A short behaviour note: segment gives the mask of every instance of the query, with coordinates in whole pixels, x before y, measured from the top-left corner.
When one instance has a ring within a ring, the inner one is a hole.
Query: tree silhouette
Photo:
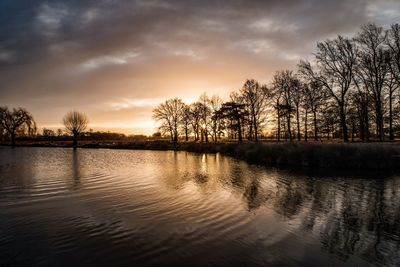
[[[77,139],[80,134],[86,129],[88,124],[88,120],[87,116],[83,113],[82,113],[75,111],[71,111],[65,115],[63,119],[63,123],[68,133],[72,134],[73,136],[73,146],[75,150],[77,146]]]
[[[253,79],[251,80],[247,80],[240,91],[241,96],[244,102],[248,108],[250,119],[250,129],[251,127],[250,133],[253,133],[254,137],[254,141],[258,142],[258,136],[260,129],[261,125],[265,118],[264,112],[266,108],[266,104],[268,93],[266,85],[263,86]]]
[[[203,141],[203,140],[207,143],[208,143],[209,127],[211,115],[210,100],[206,93],[203,93],[200,97],[198,103],[199,101],[200,107],[201,127],[201,141]]]
[[[276,72],[273,78],[273,84],[274,90],[276,95],[279,95],[279,102],[277,102],[277,107],[278,117],[282,116],[286,117],[287,134],[290,141],[292,141],[291,120],[292,114],[294,110],[293,104],[295,103],[293,101],[294,97],[293,92],[298,90],[299,83],[297,79],[293,74],[293,72],[288,70],[283,70],[285,71],[280,71]]]
[[[317,43],[316,61],[317,60],[316,70],[312,67],[310,63],[306,61],[301,61],[299,65],[302,73],[308,76],[310,80],[316,81],[322,84],[327,91],[337,104],[339,113],[343,140],[348,143],[348,130],[346,120],[346,110],[349,90],[350,90],[353,79],[357,53],[357,49],[353,41],[338,35],[336,39],[322,42]]]
[[[197,102],[190,105],[190,114],[191,124],[194,135],[194,140],[197,141],[200,139],[200,131],[201,125],[200,127],[201,115],[201,108],[202,108],[200,103]]]
[[[212,96],[209,103],[210,103],[211,114],[210,125],[211,135],[214,142],[217,142],[220,136],[222,124],[222,118],[219,111],[222,105],[222,99],[215,95],[213,96]]]
[[[385,82],[390,70],[390,56],[388,51],[385,46],[387,34],[382,27],[379,27],[374,24],[369,24],[363,26],[361,31],[356,38],[356,40],[360,47],[357,59],[357,67],[356,69],[364,84],[373,100],[375,109],[376,129],[379,141],[383,141],[384,137],[383,102],[383,93]]]
[[[222,118],[228,119],[230,123],[229,122],[229,127],[232,132],[236,131],[238,136],[238,142],[242,142],[243,138],[242,133],[242,126],[244,119],[248,114],[246,110],[245,111],[245,106],[246,105],[230,101],[232,102],[225,102],[222,106],[220,110]]]
[[[215,142],[222,136],[229,136],[240,141],[244,138],[256,141],[266,137],[264,129],[271,129],[267,123],[276,123],[276,138],[279,142],[283,136],[291,141],[296,137],[299,142],[304,135],[304,140],[308,140],[308,126],[312,124],[314,141],[341,137],[345,143],[349,141],[349,129],[351,128],[352,141],[360,140],[368,142],[374,138],[382,142],[387,132],[390,140],[394,140],[400,134],[400,102],[398,101],[400,84],[400,24],[394,24],[387,30],[373,24],[368,24],[361,27],[360,33],[354,38],[340,36],[317,43],[316,53],[310,61],[301,60],[298,65],[297,73],[291,70],[281,70],[276,72],[270,85],[263,85],[253,79],[247,79],[241,89],[230,93],[230,101],[221,106],[222,101],[209,98],[205,93],[201,95],[198,101],[190,105],[190,111],[186,110],[184,119],[176,122],[185,133],[185,141],[193,136],[195,141],[201,140],[207,142],[210,135]],[[173,137],[170,126],[165,118],[162,128]],[[276,118],[271,118],[272,109],[276,111]],[[307,121],[312,115],[312,121]]]
[[[171,141],[177,144],[179,135],[179,129],[186,106],[181,99],[174,98],[168,100],[156,107],[153,111],[153,118],[156,120],[161,122],[161,126],[159,128],[162,133],[170,133]]]
[[[191,121],[191,117],[190,106],[186,105],[183,107],[182,116],[182,120],[181,118],[182,124],[182,129],[185,135],[185,141],[188,142],[189,138]]]
[[[36,130],[36,124],[34,120],[32,115],[26,110],[22,108],[15,108],[11,111],[6,107],[0,107],[0,123],[2,127],[7,133],[11,139],[11,143],[13,147],[15,146],[17,134],[22,132],[23,133],[27,132],[31,136]]]

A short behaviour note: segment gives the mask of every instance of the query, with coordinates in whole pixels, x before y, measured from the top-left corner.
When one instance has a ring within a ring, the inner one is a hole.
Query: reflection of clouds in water
[[[1,209],[2,221],[11,226],[29,222],[37,223],[37,231],[33,232],[30,226],[26,232],[20,232],[21,244],[53,228],[57,233],[47,232],[39,237],[48,236],[59,237],[58,232],[81,241],[92,240],[94,232],[99,242],[76,246],[76,250],[92,248],[107,255],[110,249],[107,244],[119,240],[118,254],[112,253],[113,261],[116,255],[132,256],[132,245],[140,236],[144,243],[156,248],[174,247],[176,260],[186,253],[200,254],[195,244],[200,244],[201,251],[208,246],[207,257],[215,251],[215,243],[219,248],[224,245],[233,262],[243,255],[254,264],[276,257],[286,263],[295,260],[304,263],[304,257],[315,259],[326,256],[340,264],[364,263],[363,259],[374,265],[398,266],[400,258],[399,251],[400,225],[400,177],[381,179],[322,178],[297,175],[283,171],[269,170],[216,154],[199,154],[169,151],[84,150],[31,148],[18,150],[14,153],[0,153],[0,166],[15,166],[15,168],[0,167],[0,179],[8,179],[15,190],[0,183],[0,204],[9,206]],[[174,253],[159,254],[163,261]],[[235,248],[244,253],[238,255],[231,253]],[[16,233],[9,230],[8,235],[14,238]],[[11,247],[0,245],[3,252]],[[74,249],[74,243],[68,241],[69,248]],[[66,217],[78,219],[66,221]],[[40,225],[37,219],[43,219]]]

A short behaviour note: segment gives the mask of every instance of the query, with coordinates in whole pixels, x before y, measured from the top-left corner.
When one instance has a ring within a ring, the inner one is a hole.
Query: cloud
[[[164,100],[160,99],[149,99],[143,98],[145,99],[123,99],[122,101],[116,102],[110,104],[113,110],[117,110],[117,111],[126,109],[137,108],[141,108],[148,107],[152,108],[156,106]]]
[[[1,105],[24,106],[32,111],[40,125],[58,123],[65,112],[72,108],[80,109],[91,115],[93,124],[117,125],[142,122],[151,118],[151,110],[156,101],[176,96],[192,102],[203,92],[225,96],[232,90],[239,89],[246,78],[254,78],[266,83],[277,69],[294,68],[298,60],[309,56],[315,47],[316,42],[339,34],[351,35],[358,31],[361,24],[375,21],[383,25],[389,25],[399,19],[400,4],[393,0],[378,1],[372,0],[337,1],[323,0],[289,0],[249,1],[233,0],[228,2],[207,0],[165,1],[158,0],[116,1],[107,0],[89,1],[76,0],[66,1],[16,1],[6,0],[0,2],[0,93]]]

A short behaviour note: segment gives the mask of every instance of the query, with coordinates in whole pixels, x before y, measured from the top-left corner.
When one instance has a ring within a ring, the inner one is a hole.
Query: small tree
[[[44,128],[42,130],[42,137],[47,138],[51,138],[55,136],[56,136],[56,135],[55,131],[50,129]]]
[[[36,131],[36,125],[32,115],[29,112],[22,108],[15,108],[11,111],[6,107],[0,107],[0,120],[1,128],[3,128],[10,137],[12,145],[14,148],[17,135],[17,133],[26,132],[30,135]]]
[[[71,111],[65,115],[63,119],[63,123],[68,133],[72,134],[73,136],[73,144],[74,150],[77,146],[77,139],[80,134],[86,129],[88,124],[88,120],[87,116],[83,113],[82,113],[75,111]]]

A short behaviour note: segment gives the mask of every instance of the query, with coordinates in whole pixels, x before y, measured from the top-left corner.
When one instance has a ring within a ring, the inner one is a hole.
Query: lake
[[[400,266],[400,176],[393,175],[365,177],[359,174],[343,177],[327,172],[323,175],[305,174],[259,167],[219,154],[198,154],[183,152],[92,149],[36,148],[12,148],[2,147],[0,151],[0,266],[163,266],[167,265],[206,266]]]

